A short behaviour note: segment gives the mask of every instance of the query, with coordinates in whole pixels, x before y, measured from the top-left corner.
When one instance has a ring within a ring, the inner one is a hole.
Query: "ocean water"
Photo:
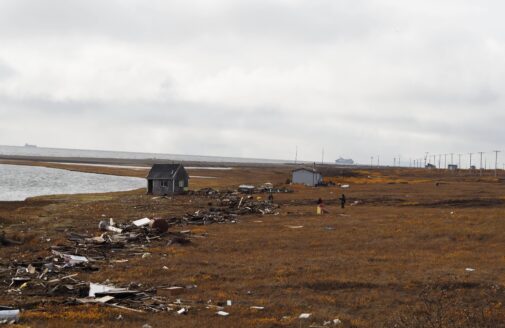
[[[146,187],[145,179],[140,178],[126,177],[106,175],[76,172],[65,170],[30,166],[8,165],[0,164],[0,201],[8,201],[23,200],[29,197],[44,195],[61,194],[94,193],[120,191],[132,190]]]
[[[158,159],[180,161],[210,162],[221,163],[225,162],[234,163],[255,163],[276,164],[290,162],[285,160],[260,159],[250,158],[223,157],[211,156],[186,155],[153,153],[131,152],[110,151],[90,150],[69,149],[55,148],[33,147],[5,146],[0,145],[0,155],[29,156],[55,157],[88,158],[100,158],[123,159]]]

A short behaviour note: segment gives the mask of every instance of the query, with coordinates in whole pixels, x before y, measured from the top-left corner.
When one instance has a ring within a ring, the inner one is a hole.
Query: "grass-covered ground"
[[[344,326],[377,327],[406,323],[403,327],[429,327],[429,320],[442,327],[471,327],[470,320],[480,320],[481,327],[492,327],[503,318],[505,275],[505,189],[501,179],[435,171],[405,170],[333,172],[332,181],[352,184],[345,192],[349,204],[357,201],[357,205],[339,209],[337,200],[343,190],[338,187],[313,188],[294,186],[295,193],[274,195],[276,203],[281,204],[280,215],[245,216],[236,224],[219,224],[204,226],[176,227],[174,231],[190,229],[206,238],[196,238],[187,246],[176,245],[148,248],[150,258],[134,257],[127,262],[102,266],[98,272],[79,273],[79,280],[101,282],[107,279],[116,284],[141,283],[146,286],[194,284],[198,286],[175,296],[160,290],[160,295],[194,302],[195,306],[185,315],[170,313],[137,313],[96,305],[66,306],[57,298],[1,293],[0,304],[24,308],[21,324],[28,326],[72,326],[139,327],[146,323],[156,327],[298,327],[300,313],[313,313],[301,326],[320,325],[327,321],[339,318]],[[89,195],[69,195],[40,197],[21,202],[0,202],[0,225],[6,236],[25,240],[22,246],[0,247],[0,263],[5,264],[17,259],[27,261],[48,255],[50,245],[64,241],[68,231],[98,234],[97,224],[104,215],[122,222],[149,216],[173,217],[208,207],[209,199],[198,196],[177,196],[170,199],[155,199],[139,190],[130,192]],[[213,176],[217,179],[193,179],[190,188],[233,188],[243,183],[261,184],[265,182],[283,184],[289,176],[289,167],[241,167],[226,171],[191,170],[192,175]],[[230,317],[220,317],[204,307],[210,299],[213,304],[231,299],[234,304],[226,309]],[[316,216],[315,202],[320,197],[325,201],[329,214]],[[117,169],[88,166],[80,170],[113,174]],[[117,174],[145,176],[146,171],[119,169]],[[254,310],[249,306],[264,306],[265,310]],[[63,164],[42,165],[65,168]],[[3,291],[9,282],[0,282]]]

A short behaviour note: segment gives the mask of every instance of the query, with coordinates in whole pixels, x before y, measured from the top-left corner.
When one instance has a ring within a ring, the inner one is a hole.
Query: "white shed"
[[[309,186],[315,186],[321,183],[323,179],[321,174],[314,169],[308,168],[298,168],[300,169],[293,170],[292,173],[292,183],[299,184],[303,184]]]

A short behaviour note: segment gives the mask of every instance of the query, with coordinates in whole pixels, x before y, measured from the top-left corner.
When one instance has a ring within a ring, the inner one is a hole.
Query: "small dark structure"
[[[292,180],[291,178],[292,183],[297,184],[303,184],[309,186],[317,186],[322,184],[323,180],[321,173],[320,173],[314,168],[299,168],[292,171]]]
[[[159,195],[180,194],[188,190],[189,180],[189,176],[184,167],[180,164],[154,164],[146,178],[148,182],[147,187],[147,194]]]

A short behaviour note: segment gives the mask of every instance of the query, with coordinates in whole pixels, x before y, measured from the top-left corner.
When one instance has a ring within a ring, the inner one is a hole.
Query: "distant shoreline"
[[[254,167],[289,166],[295,166],[295,163],[270,163],[245,162],[205,161],[189,161],[179,160],[157,159],[134,159],[112,158],[80,157],[61,157],[39,156],[6,155],[0,155],[0,160],[27,161],[31,161],[70,164],[96,164],[113,165],[136,166],[142,166],[147,168],[151,167],[154,163],[181,163],[185,165],[199,167],[221,167],[225,166],[230,167],[245,167],[243,166]]]
[[[112,160],[116,160],[139,163],[152,162],[158,162],[211,163],[232,163],[255,164],[289,164],[294,162],[289,160],[245,157],[237,157],[210,155],[198,155],[159,153],[138,152],[115,150],[72,149],[66,148],[33,147],[19,146],[0,145],[0,156],[6,156],[9,158],[27,160],[34,158],[50,159],[59,158],[64,161],[68,159],[83,161],[87,163],[91,160],[106,161],[108,163]]]

